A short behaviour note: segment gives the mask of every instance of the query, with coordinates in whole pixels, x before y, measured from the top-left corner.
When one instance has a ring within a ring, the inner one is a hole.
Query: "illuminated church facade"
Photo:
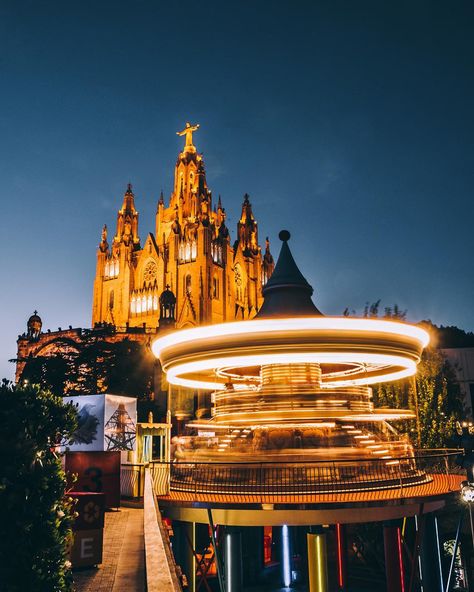
[[[172,323],[176,328],[251,318],[257,313],[262,301],[262,287],[273,271],[273,260],[267,242],[264,254],[259,244],[257,223],[247,194],[244,198],[235,244],[231,244],[230,234],[226,224],[226,213],[219,198],[216,205],[207,183],[203,158],[194,145],[193,134],[200,126],[187,124],[184,130],[177,133],[185,137],[185,145],[176,162],[173,188],[168,204],[161,193],[156,210],[154,233],[147,234],[142,246],[138,231],[138,217],[132,185],[128,186],[118,213],[116,230],[109,245],[107,227],[104,227],[97,254],[97,262],[93,293],[92,326],[104,323],[120,327],[143,327],[152,333],[159,326]]]

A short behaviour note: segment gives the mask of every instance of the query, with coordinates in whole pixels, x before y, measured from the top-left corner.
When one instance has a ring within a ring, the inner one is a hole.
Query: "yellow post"
[[[326,537],[326,533],[307,533],[308,564],[309,580],[309,592],[328,592],[327,552]]]

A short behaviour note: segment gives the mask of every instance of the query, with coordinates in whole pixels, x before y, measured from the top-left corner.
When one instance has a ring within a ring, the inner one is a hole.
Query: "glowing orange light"
[[[391,334],[397,334],[401,336],[410,337],[420,342],[423,348],[427,346],[430,338],[428,332],[412,325],[398,322],[373,319],[362,319],[342,317],[300,317],[296,318],[255,320],[227,323],[189,329],[173,333],[158,339],[152,345],[152,350],[156,357],[160,357],[161,351],[165,348],[192,340],[223,337],[229,335],[246,334],[266,332],[284,332],[290,330],[305,331],[317,330],[358,331],[371,333],[376,332]]]
[[[336,524],[337,542],[337,546],[338,568],[338,579],[339,587],[343,589],[344,583],[343,576],[342,553],[343,552],[342,545],[341,525],[338,523]]]
[[[400,528],[397,528],[398,555],[400,570],[400,574],[401,588],[402,592],[406,591],[405,590],[405,582],[403,561],[402,550],[401,535]]]
[[[260,378],[249,372],[241,374],[241,369],[270,365],[323,364],[329,369],[321,375],[321,387],[327,389],[347,386],[366,385],[401,379],[414,374],[423,348],[429,341],[429,334],[420,328],[402,323],[369,319],[354,319],[334,317],[307,317],[297,318],[256,320],[200,327],[176,332],[156,340],[152,346],[153,353],[159,357],[169,383],[193,389],[218,390],[231,379],[235,390],[252,388]]]

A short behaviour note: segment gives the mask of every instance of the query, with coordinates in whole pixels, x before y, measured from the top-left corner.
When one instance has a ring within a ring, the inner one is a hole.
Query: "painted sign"
[[[80,492],[105,493],[105,504],[107,508],[115,507],[119,507],[120,503],[120,474],[121,456],[119,451],[112,452],[67,452],[65,456],[65,469],[70,486],[76,491]],[[73,475],[77,475],[77,480],[73,483]]]
[[[72,452],[124,451],[130,451],[135,449],[137,416],[136,399],[132,397],[126,397],[108,394],[100,394],[96,395],[88,395],[64,397],[64,402],[74,404],[78,413],[78,428],[73,434],[69,442],[64,442],[65,447]]]
[[[103,529],[75,531],[74,534],[74,538],[70,553],[70,558],[72,567],[83,567],[96,565],[102,563],[103,535]]]
[[[77,514],[73,526],[73,530],[92,530],[104,527],[104,518],[106,498],[105,493],[98,493],[73,491],[68,494],[76,500],[75,511]]]

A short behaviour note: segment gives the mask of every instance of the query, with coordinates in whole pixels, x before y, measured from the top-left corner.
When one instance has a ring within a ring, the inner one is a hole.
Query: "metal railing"
[[[121,487],[121,496],[135,498],[144,496],[144,471],[145,467],[144,464],[123,463],[121,466],[121,473],[120,477]]]
[[[410,456],[395,458],[365,458],[345,460],[329,460],[282,462],[182,462],[161,463],[153,462],[149,464],[156,495],[166,495],[170,491],[192,494],[214,494],[248,496],[277,496],[318,494],[338,494],[390,490],[399,490],[401,497],[411,494],[409,487],[433,483],[433,489],[449,491],[458,487],[458,479],[453,479],[453,475],[460,472],[455,461],[459,451],[444,449],[440,450],[420,450]]]

